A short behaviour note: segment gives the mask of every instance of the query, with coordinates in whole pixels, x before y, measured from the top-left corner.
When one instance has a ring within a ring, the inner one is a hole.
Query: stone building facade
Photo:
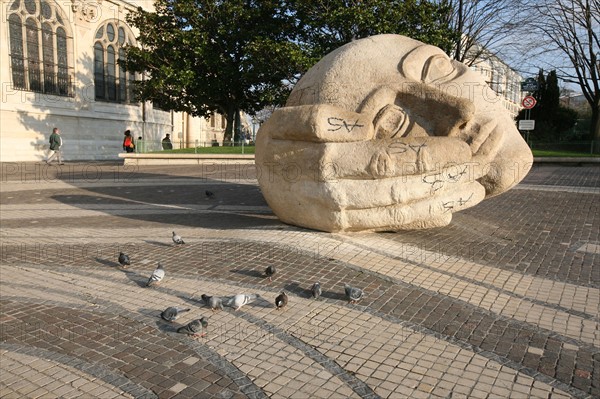
[[[489,101],[500,101],[505,108],[510,112],[511,116],[515,119],[522,108],[521,102],[525,94],[521,90],[521,84],[523,77],[496,55],[476,45],[467,55],[467,63],[471,69],[478,72],[483,75],[486,82],[498,96],[498,97]]]
[[[208,119],[191,117],[187,114],[163,111],[146,102],[136,102],[133,97],[133,82],[140,77],[121,68],[117,61],[125,55],[124,46],[136,44],[135,33],[125,20],[128,13],[141,6],[147,9],[152,7],[152,1],[90,0],[3,0],[0,22],[0,72],[1,90],[0,127],[0,161],[38,161],[44,159],[48,149],[48,138],[54,126],[61,130],[64,144],[63,152],[66,160],[117,159],[125,130],[130,129],[135,139],[142,137],[149,149],[169,132],[176,148],[207,144],[213,140],[222,141],[225,126],[222,116],[217,114]]]

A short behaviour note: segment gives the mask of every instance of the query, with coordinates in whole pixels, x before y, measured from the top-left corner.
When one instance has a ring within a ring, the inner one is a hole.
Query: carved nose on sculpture
[[[439,136],[457,136],[461,130],[465,128],[470,121],[474,118],[475,112],[475,107],[473,103],[466,99],[458,97],[450,96],[446,94],[438,94],[439,97],[434,98],[431,102],[432,106],[432,110],[435,114],[432,116],[435,121],[434,135]]]
[[[408,92],[400,92],[397,98],[397,104],[404,108],[409,109],[413,120],[418,124],[425,127],[428,126],[428,134],[436,136],[458,136],[461,129],[465,127],[474,117],[476,109],[474,104],[467,99],[450,95],[438,89],[428,86],[419,84],[410,88]]]

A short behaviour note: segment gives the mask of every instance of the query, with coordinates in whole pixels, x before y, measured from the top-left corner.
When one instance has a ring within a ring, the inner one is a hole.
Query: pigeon
[[[200,333],[208,327],[208,322],[203,316],[202,318],[194,320],[189,323],[185,326],[183,326],[177,329],[177,332],[194,336],[198,336],[202,337],[206,335],[206,333]]]
[[[207,191],[206,189],[205,194],[208,200],[209,199],[214,198],[214,193],[208,190]]]
[[[272,280],[272,276],[276,273],[276,269],[274,265],[269,265],[265,270],[265,274],[269,279],[270,283]]]
[[[165,275],[165,271],[163,267],[160,262],[159,262],[157,267],[152,274],[148,281],[146,285],[149,287],[154,286],[159,284],[164,277]]]
[[[201,297],[202,299],[206,304],[208,306],[214,311],[223,309],[223,299],[219,297],[202,294]]]
[[[185,243],[182,238],[182,237],[178,235],[173,231],[172,234],[172,239],[175,244],[176,245],[180,245],[185,244]]]
[[[316,299],[320,296],[322,292],[321,287],[319,282],[315,282],[311,288],[311,296]]]
[[[235,311],[239,310],[243,306],[256,300],[261,295],[257,294],[238,294],[228,299],[225,304],[230,307],[234,308]]]
[[[364,294],[364,292],[359,288],[352,287],[348,284],[344,284],[345,290],[345,294],[348,299],[349,303],[355,304],[356,303],[361,300]]]
[[[277,297],[276,296],[275,303],[276,307],[278,310],[283,308],[287,305],[288,301],[288,297],[286,293],[282,291]]]
[[[168,307],[161,314],[161,318],[167,321],[171,322],[177,319],[178,318],[180,313],[189,311],[191,310],[190,308]]]
[[[124,267],[124,266],[128,266],[131,265],[130,259],[128,255],[127,255],[122,252],[120,252],[118,259],[119,264]]]

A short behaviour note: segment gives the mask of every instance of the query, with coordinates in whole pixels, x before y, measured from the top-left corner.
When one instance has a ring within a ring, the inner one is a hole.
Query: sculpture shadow
[[[85,187],[86,193],[78,193],[70,195],[60,194],[52,195],[49,199],[85,210],[104,213],[109,216],[117,217],[123,220],[121,226],[126,227],[133,224],[127,221],[150,222],[167,225],[166,230],[172,231],[173,226],[182,227],[197,227],[213,229],[240,229],[269,228],[281,230],[287,227],[270,213],[260,193],[254,193],[258,188],[251,186],[228,184],[236,187],[235,192],[230,195],[229,199],[218,206],[207,208],[189,193],[200,189],[190,184],[190,188],[185,187],[186,195],[182,194],[183,186],[174,186],[179,192],[176,202],[185,206],[175,207],[168,204],[173,203],[173,198],[167,194],[157,194],[155,186],[142,185],[129,185],[126,190],[115,187]],[[76,226],[79,220],[75,218],[71,220],[64,218],[61,223],[68,225]],[[104,210],[99,205],[109,204]],[[169,245],[166,243],[156,243],[158,245]],[[255,200],[247,199],[255,196]],[[163,174],[162,178],[168,178]]]

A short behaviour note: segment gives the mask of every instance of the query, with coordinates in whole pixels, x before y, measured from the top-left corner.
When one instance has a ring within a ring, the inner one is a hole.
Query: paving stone
[[[170,387],[186,385],[176,397],[231,395],[235,397],[266,396],[251,380],[267,377],[278,395],[293,386],[305,393],[321,389],[333,398],[342,387],[352,395],[367,395],[355,384],[360,380],[392,398],[402,391],[402,397],[457,397],[491,392],[506,397],[528,393],[530,379],[514,384],[521,375],[539,376],[544,384],[532,387],[531,396],[567,397],[566,389],[577,397],[598,396],[599,367],[597,313],[600,284],[599,257],[593,250],[600,240],[597,229],[600,220],[598,194],[600,167],[535,166],[522,186],[456,215],[447,228],[391,234],[340,236],[312,232],[283,225],[271,215],[253,179],[253,168],[245,169],[243,179],[235,166],[222,167],[228,181],[219,180],[219,173],[201,168],[169,166],[137,168],[125,191],[108,178],[92,184],[71,178],[60,187],[40,181],[22,183],[12,175],[0,189],[2,231],[0,325],[0,345],[23,345],[64,356],[64,362],[95,372],[102,387],[72,379],[73,388],[101,395],[113,396],[112,384],[124,387],[128,378],[130,391],[148,389],[166,398]],[[191,298],[209,290],[210,286],[248,292],[259,290],[273,296],[282,288],[289,292],[292,300],[288,311],[268,313],[264,306],[248,307],[244,311],[284,330],[277,338],[241,316],[213,316]],[[160,324],[152,307],[166,298],[192,303],[216,325],[219,317],[255,327],[250,334],[235,333],[225,341],[214,340],[212,329],[205,340],[184,339]],[[314,347],[317,353],[336,362],[344,373],[333,371],[290,344],[312,342],[328,333],[328,338]],[[168,266],[167,280],[159,289],[138,291],[160,257]],[[322,314],[318,329],[289,334],[309,313],[331,305],[337,310]],[[344,304],[341,286],[344,281],[363,287],[368,295],[357,307]],[[115,257],[123,246],[122,237],[131,237],[128,247],[136,263],[128,271],[118,270]],[[308,287],[318,278],[325,290],[322,300],[294,307],[294,303],[305,301]],[[60,368],[35,381],[58,391],[53,381],[72,377]],[[187,245],[172,252],[169,234],[173,227],[190,240]],[[279,356],[292,362],[289,375],[268,366]],[[271,262],[278,266],[278,274],[268,286],[260,274]],[[199,201],[208,186],[219,195],[218,204]],[[245,356],[268,335],[273,342],[257,353]],[[180,289],[193,280],[199,282],[193,292]],[[73,164],[75,176],[83,177],[83,164]],[[52,285],[35,275],[42,272],[52,276]],[[396,354],[389,345],[409,344]],[[244,211],[231,211],[243,197]],[[116,165],[102,164],[97,167],[107,173]],[[32,365],[23,364],[20,371],[26,376]],[[509,369],[495,374],[496,365],[503,364]],[[47,213],[48,206],[54,207],[60,218]],[[402,387],[384,385],[392,381],[402,381]],[[123,380],[104,371],[116,370]],[[441,343],[435,353],[428,350]],[[111,273],[110,281],[100,277]],[[429,343],[419,337],[432,337]]]

